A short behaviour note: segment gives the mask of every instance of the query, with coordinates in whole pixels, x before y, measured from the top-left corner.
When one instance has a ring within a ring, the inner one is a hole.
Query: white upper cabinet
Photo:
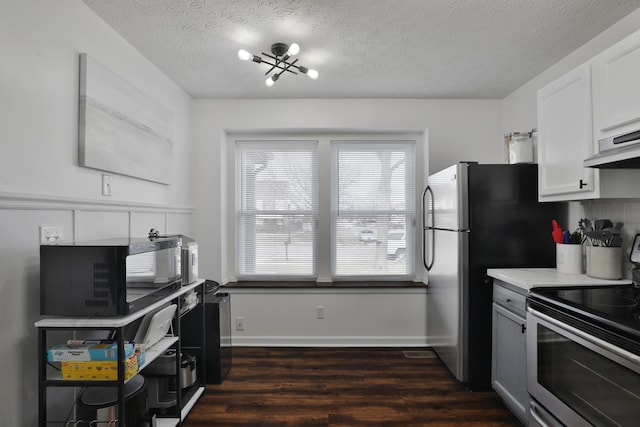
[[[596,141],[607,137],[620,135],[638,129],[640,120],[640,31],[634,33],[600,54],[593,59],[593,92],[594,114],[594,134]]]
[[[598,152],[598,140],[607,137],[621,135],[640,128],[640,30],[609,48],[594,58],[540,89],[537,94],[539,201],[562,201],[605,198],[640,198],[640,169],[603,169],[585,168],[583,163],[585,159]]]
[[[538,130],[538,141],[539,197],[540,201],[563,200],[572,200],[598,197],[599,183],[599,171],[583,167],[583,160],[593,154],[591,88],[591,76],[589,64],[577,68],[538,91],[537,98]]]

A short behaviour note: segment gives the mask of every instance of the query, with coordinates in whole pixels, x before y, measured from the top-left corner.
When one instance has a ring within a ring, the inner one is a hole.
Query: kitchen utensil
[[[579,229],[583,231],[583,232],[587,231],[591,231],[593,230],[593,226],[591,222],[588,218],[584,218],[579,220]]]
[[[608,219],[596,219],[594,222],[594,226],[595,230],[603,230],[604,228],[613,227],[613,223]]]
[[[562,234],[562,243],[565,244],[569,244],[569,242],[571,234],[568,230],[565,230]]]
[[[578,231],[576,231],[570,234],[569,243],[572,244],[579,244],[583,243],[583,238],[582,234]]]
[[[552,232],[552,236],[555,243],[562,243],[563,235],[563,231],[559,226],[558,222],[554,219],[552,221],[552,228],[553,228]]]
[[[619,235],[616,235],[611,238],[610,245],[612,247],[618,247],[622,246],[622,236],[618,234]]]

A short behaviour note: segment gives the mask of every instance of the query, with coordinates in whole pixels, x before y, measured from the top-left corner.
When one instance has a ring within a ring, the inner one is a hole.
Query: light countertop
[[[560,273],[554,268],[515,268],[511,269],[487,269],[487,275],[494,278],[518,287],[527,291],[536,287],[553,287],[576,286],[591,286],[614,285],[621,285],[630,284],[631,280],[627,279],[617,280],[609,280],[593,278],[583,274],[576,274]]]

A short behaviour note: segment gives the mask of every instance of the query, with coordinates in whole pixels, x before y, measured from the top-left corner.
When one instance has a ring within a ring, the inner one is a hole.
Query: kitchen
[[[2,116],[3,155],[2,160],[2,216],[5,241],[1,273],[2,355],[12,369],[8,371],[0,402],[1,425],[30,425],[36,394],[33,322],[38,319],[38,281],[37,230],[40,225],[63,225],[66,237],[87,240],[126,234],[146,235],[150,225],[160,224],[165,231],[196,235],[208,262],[202,264],[202,275],[225,282],[232,277],[226,243],[232,234],[226,227],[230,212],[221,210],[216,200],[223,200],[232,189],[206,183],[227,182],[226,139],[230,131],[263,129],[284,130],[294,121],[300,129],[335,129],[412,131],[429,150],[429,171],[437,171],[459,160],[460,155],[486,164],[503,161],[502,137],[505,132],[536,127],[536,91],[639,28],[640,16],[637,10],[503,99],[448,100],[432,99],[391,99],[193,100],[79,1],[53,4],[32,1],[2,6],[1,45],[12,65],[3,65]],[[175,145],[174,184],[166,187],[114,175],[112,199],[103,198],[99,193],[101,173],[76,167],[77,137],[77,71],[74,65],[78,52],[91,51],[145,90],[173,107],[176,132]],[[235,296],[234,317],[247,315],[246,332],[235,337],[239,345],[291,343],[292,338],[312,343],[317,336],[338,344],[360,339],[366,345],[425,345],[426,337],[424,291],[408,289],[395,292],[319,291],[315,294],[295,293],[284,296],[261,290],[239,291]],[[578,202],[570,204],[570,218],[611,218],[625,222],[625,240],[629,245],[634,232],[640,228],[637,198]],[[297,307],[323,305],[329,309],[343,303],[350,311],[334,311],[333,326],[306,320],[306,312],[293,310],[285,326],[271,314]],[[381,317],[379,307],[390,302],[408,315],[399,321],[391,313]],[[351,311],[369,322],[349,322]],[[335,325],[352,325],[351,329],[342,329]],[[268,303],[270,311],[259,309]]]

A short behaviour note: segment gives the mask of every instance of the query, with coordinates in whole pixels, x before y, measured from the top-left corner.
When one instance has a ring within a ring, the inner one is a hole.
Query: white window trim
[[[319,161],[322,166],[330,159],[330,140],[356,140],[415,141],[415,180],[416,192],[414,199],[419,201],[428,171],[428,164],[426,155],[428,143],[428,134],[424,131],[378,131],[364,132],[355,130],[327,131],[317,131],[303,130],[282,132],[258,130],[244,131],[231,131],[226,134],[227,148],[224,152],[229,166],[224,168],[229,190],[234,189],[237,184],[235,166],[235,142],[239,140],[252,141],[266,141],[319,140]],[[220,247],[223,252],[222,261],[222,274],[225,282],[243,281],[235,276],[236,267],[235,202],[235,191],[223,191],[223,198],[228,201],[222,219],[223,229],[229,231],[223,233],[224,240]],[[319,213],[317,272],[317,283],[329,283],[333,281],[331,274],[331,245],[330,208],[326,213],[321,209]],[[422,282],[426,276],[421,267],[421,227],[416,226],[418,218],[413,222],[413,233],[408,232],[413,240],[415,277],[411,280]],[[324,181],[319,184],[319,206],[324,207],[330,204],[330,191]],[[379,280],[373,277],[366,280]]]

